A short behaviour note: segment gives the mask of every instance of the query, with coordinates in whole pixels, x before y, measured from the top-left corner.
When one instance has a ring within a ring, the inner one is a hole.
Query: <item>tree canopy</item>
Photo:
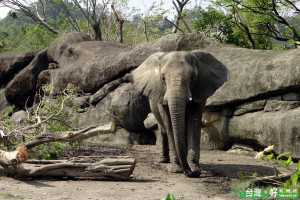
[[[36,1],[2,0],[0,6],[13,8],[8,16],[0,21],[0,47],[10,50],[15,49],[42,49],[48,46],[50,42],[62,34],[72,31],[77,31],[85,33],[95,40],[105,40],[125,43],[130,45],[159,38],[167,34],[178,32],[196,32],[204,34],[209,37],[213,37],[222,42],[237,45],[243,47],[257,49],[292,48],[297,48],[300,44],[300,23],[299,0],[206,0],[202,7],[197,5],[187,10],[186,5],[191,5],[191,0],[168,0],[174,3],[175,16],[170,16],[170,10],[164,9],[163,0],[159,3],[154,3],[143,13],[129,4],[127,0],[104,0],[100,1],[92,0],[40,0]]]

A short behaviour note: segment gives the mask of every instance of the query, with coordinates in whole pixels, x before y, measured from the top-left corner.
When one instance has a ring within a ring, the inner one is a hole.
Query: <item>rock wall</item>
[[[121,143],[140,143],[152,141],[154,134],[145,128],[143,121],[150,111],[147,99],[133,89],[130,82],[130,72],[144,61],[150,55],[159,51],[172,51],[183,50],[188,51],[200,49],[211,53],[228,67],[230,71],[229,79],[213,96],[208,99],[206,110],[203,116],[202,149],[227,149],[234,143],[249,144],[255,149],[259,149],[269,145],[274,145],[277,152],[291,151],[294,157],[300,158],[300,126],[298,122],[300,111],[300,75],[299,70],[300,64],[300,50],[274,50],[270,51],[245,49],[219,43],[209,38],[195,34],[177,34],[169,35],[155,41],[129,46],[108,42],[93,41],[87,36],[81,33],[67,33],[56,40],[46,49],[38,53],[30,51],[4,53],[0,54],[0,100],[0,110],[9,105],[14,104],[21,110],[28,96],[33,100],[36,92],[42,84],[49,83],[53,84],[57,91],[64,89],[68,83],[74,83],[80,96],[76,100],[81,106],[79,113],[80,117],[79,126],[84,126],[112,121],[116,122],[119,128],[117,134],[99,137],[91,140],[99,142],[107,141]],[[155,131],[155,125],[150,128]]]
[[[258,150],[270,145],[274,145],[275,149],[278,153],[291,152],[293,157],[300,158],[300,124],[297,122],[300,115],[299,109],[300,81],[300,49],[288,50],[273,50],[269,51],[244,49],[230,46],[219,46],[216,48],[211,46],[205,50],[210,52],[226,65],[229,69],[230,73],[229,79],[213,96],[208,99],[206,110],[207,115],[217,112],[220,120],[211,123],[203,129],[204,134],[212,138],[208,139],[210,144],[223,144],[218,148],[226,148],[235,142],[244,144],[248,144]],[[217,134],[219,137],[212,137]]]

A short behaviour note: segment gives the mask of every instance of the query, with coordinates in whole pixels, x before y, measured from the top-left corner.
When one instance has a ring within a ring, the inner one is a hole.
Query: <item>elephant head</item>
[[[186,133],[185,125],[186,113],[186,105],[189,103],[205,103],[207,98],[213,94],[218,88],[222,86],[227,79],[227,68],[211,54],[201,51],[183,52],[185,51],[176,51],[172,52],[159,52],[152,55],[148,58],[132,73],[133,85],[137,89],[151,100],[158,103],[163,104],[168,106],[171,120],[176,150],[180,163],[186,175],[191,175],[191,171],[187,162]]]

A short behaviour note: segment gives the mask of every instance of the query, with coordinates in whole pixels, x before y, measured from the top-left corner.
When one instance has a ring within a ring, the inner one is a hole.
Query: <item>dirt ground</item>
[[[236,178],[239,171],[250,174],[256,172],[260,175],[266,174],[273,175],[273,167],[265,161],[257,160],[252,157],[248,156],[228,154],[224,151],[202,151],[200,161],[202,172],[200,178],[187,178],[182,174],[174,174],[168,172],[168,164],[158,164],[157,161],[159,157],[159,147],[152,145],[135,145],[131,146],[109,145],[93,145],[76,151],[72,150],[68,150],[68,156],[86,155],[105,155],[109,156],[116,155],[128,155],[137,158],[137,164],[133,173],[132,178],[126,181],[106,179],[89,180],[77,179],[58,179],[50,178],[28,179],[19,179],[1,176],[0,179],[0,199],[40,199],[63,200],[72,199],[113,200],[117,199],[128,200],[134,199],[157,200],[163,199],[170,192],[175,196],[176,200],[190,200],[199,199],[204,200],[208,199],[221,200],[225,200],[234,199],[234,194],[230,186],[232,181]]]

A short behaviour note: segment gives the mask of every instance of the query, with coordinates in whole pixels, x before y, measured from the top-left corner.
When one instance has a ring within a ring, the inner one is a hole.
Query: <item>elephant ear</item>
[[[220,87],[227,81],[228,70],[226,66],[225,66],[218,60],[212,55],[206,52],[200,51],[192,51],[191,53],[195,56],[197,61],[198,75],[196,84],[193,93],[193,100],[196,102],[203,102],[209,97]]]
[[[143,94],[153,101],[161,103],[163,102],[164,91],[162,81],[161,82],[160,68],[159,64],[160,60],[166,53],[163,52],[159,52],[152,55],[145,60],[139,67],[135,69],[132,73],[133,86]]]

